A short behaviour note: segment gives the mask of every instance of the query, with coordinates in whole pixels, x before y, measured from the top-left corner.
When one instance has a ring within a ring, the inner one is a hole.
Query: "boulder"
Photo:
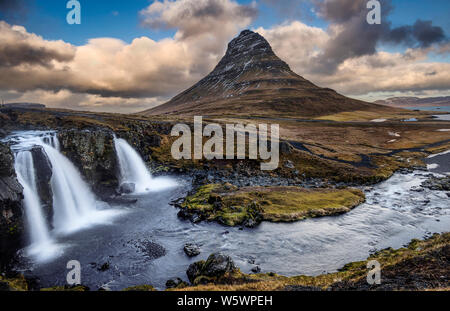
[[[187,256],[192,257],[198,256],[201,253],[199,245],[198,245],[194,243],[187,243],[184,247],[184,252],[185,252]]]
[[[202,274],[207,276],[212,277],[220,276],[228,272],[232,272],[236,270],[236,267],[231,257],[227,255],[220,253],[215,253],[210,255],[205,264],[202,271]]]
[[[178,278],[171,278],[173,279],[169,279],[166,283],[166,288],[169,289],[179,288],[188,286],[182,279]]]
[[[134,183],[125,183],[121,185],[120,184],[119,191],[120,193],[125,194],[130,194],[134,192],[136,187]]]
[[[196,279],[200,277],[207,278],[219,278],[223,276],[227,273],[235,272],[237,269],[231,257],[227,255],[220,253],[215,253],[210,255],[206,261],[201,261],[194,263],[190,265],[187,271],[187,275],[191,283],[194,284]]]

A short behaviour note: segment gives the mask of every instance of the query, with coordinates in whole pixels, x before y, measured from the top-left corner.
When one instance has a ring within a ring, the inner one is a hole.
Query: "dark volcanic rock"
[[[220,253],[215,253],[210,255],[206,261],[201,261],[194,263],[190,265],[187,271],[187,275],[191,283],[194,284],[196,279],[200,277],[213,278],[219,278],[223,276],[227,273],[233,272],[237,270],[237,269],[231,257],[227,255]]]
[[[447,176],[442,178],[433,176],[429,178],[429,179],[422,183],[422,186],[431,190],[442,191],[450,191],[450,177]]]
[[[166,288],[169,289],[184,287],[188,286],[189,285],[182,280],[183,279],[177,278],[172,278],[166,282]]]
[[[31,149],[33,160],[33,164],[35,168],[38,172],[36,175],[36,183],[39,196],[41,200],[43,210],[44,210],[48,223],[52,223],[51,221],[53,217],[53,195],[51,186],[52,170],[52,166],[50,161],[42,146],[36,146]]]
[[[134,192],[136,187],[134,183],[125,183],[121,185],[120,184],[119,191],[120,193],[125,194],[130,194]]]
[[[187,243],[184,247],[184,252],[185,252],[187,256],[192,257],[198,256],[201,253],[199,245],[192,243]]]
[[[98,129],[96,130],[67,130],[59,132],[58,135],[61,147],[61,151],[79,168],[86,181],[92,185],[94,192],[102,198],[113,194],[112,190],[107,191],[107,189],[115,189],[118,187],[118,165],[115,151],[113,133],[104,129]]]
[[[3,270],[9,263],[9,262],[16,252],[19,249],[23,246],[22,235],[24,224],[22,203],[23,195],[23,189],[17,180],[14,168],[14,158],[9,148],[5,145],[0,143],[0,270]]]

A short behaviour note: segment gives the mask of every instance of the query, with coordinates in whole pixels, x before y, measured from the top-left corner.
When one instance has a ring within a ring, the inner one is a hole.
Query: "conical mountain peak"
[[[144,112],[147,115],[173,114],[178,115],[263,115],[291,117],[307,117],[323,115],[346,111],[362,110],[371,109],[378,106],[345,97],[330,89],[320,88],[292,71],[289,66],[276,55],[267,40],[259,34],[249,30],[244,30],[228,44],[227,52],[212,72],[192,87],[176,96],[167,103]]]

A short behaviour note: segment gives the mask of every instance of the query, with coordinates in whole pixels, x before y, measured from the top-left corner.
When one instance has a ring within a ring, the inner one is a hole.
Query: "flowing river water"
[[[186,195],[191,188],[191,182],[188,177],[155,179],[151,179],[150,185],[168,185],[153,191],[145,188],[127,197],[138,200],[135,204],[117,205],[96,204],[95,211],[107,214],[88,225],[69,232],[54,229],[42,235],[59,251],[53,251],[51,257],[40,258],[24,250],[24,259],[19,267],[26,275],[38,277],[41,286],[47,287],[66,284],[67,262],[78,259],[82,266],[81,283],[95,290],[101,287],[117,290],[136,285],[150,284],[159,289],[165,289],[165,282],[172,277],[187,279],[185,272],[191,263],[208,257],[211,253],[220,251],[231,256],[242,271],[248,273],[256,265],[260,266],[263,272],[273,272],[287,276],[298,275],[316,275],[335,271],[347,263],[366,259],[371,252],[389,247],[399,248],[414,238],[422,238],[436,232],[448,232],[450,227],[450,199],[446,192],[425,189],[421,192],[415,191],[431,172],[418,171],[410,174],[396,174],[388,180],[372,187],[365,187],[367,202],[344,215],[307,220],[288,224],[262,223],[257,229],[244,229],[224,227],[214,223],[193,224],[177,217],[178,210],[170,205],[171,201]],[[450,163],[450,152],[427,159],[427,163],[436,170],[433,174],[449,174],[449,168],[435,163]],[[183,245],[194,242],[200,244],[202,253],[198,257],[191,259],[184,254]],[[15,139],[16,164],[20,154],[30,147],[24,143],[24,133],[17,133]],[[123,146],[115,147],[128,154],[123,159],[136,157],[122,141],[115,141]],[[56,141],[45,146],[46,150],[51,147],[50,153],[57,150]],[[109,264],[109,269],[98,269],[105,263]],[[35,131],[31,136],[47,135]]]

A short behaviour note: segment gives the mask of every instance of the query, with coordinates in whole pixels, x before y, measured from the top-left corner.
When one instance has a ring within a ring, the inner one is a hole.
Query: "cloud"
[[[181,0],[175,1],[165,0],[162,2],[156,1],[140,12],[141,20],[142,25],[154,29],[177,29],[177,39],[185,39],[194,36],[203,35],[207,33],[218,35],[222,32],[229,33],[230,31],[235,32],[250,24],[258,15],[255,2],[250,5],[241,5],[234,1],[226,0]]]
[[[41,102],[53,107],[100,111],[136,112],[164,102],[174,95],[195,83],[211,71],[224,54],[227,42],[254,21],[257,11],[256,4],[242,5],[232,0],[185,0],[171,1],[166,0],[154,2],[140,12],[142,26],[154,29],[176,29],[174,36],[156,41],[146,36],[139,37],[128,43],[114,38],[95,38],[78,47],[62,41],[51,41],[29,32],[23,27],[0,22],[0,94],[8,100]],[[419,20],[412,25],[404,25],[393,29],[387,19],[379,26],[367,25],[365,0],[307,0],[315,2],[317,14],[331,23],[328,28],[311,27],[299,21],[291,21],[267,28],[260,27],[256,30],[267,39],[278,55],[290,65],[292,69],[320,86],[333,88],[344,94],[359,97],[375,92],[443,92],[450,89],[450,64],[429,61],[430,54],[446,57],[450,51],[450,44],[443,30],[428,21]],[[389,53],[380,51],[380,44],[400,44],[408,48],[404,53]],[[390,1],[384,0],[383,9],[388,10]]]
[[[431,21],[424,21],[419,19],[411,26],[401,26],[390,30],[383,39],[384,41],[399,44],[403,43],[410,46],[417,45],[421,47],[428,47],[435,43],[438,43],[446,41],[446,35],[441,27],[433,26]]]
[[[12,67],[25,64],[30,65],[37,65],[45,67],[51,67],[53,62],[67,62],[73,59],[74,55],[74,49],[72,46],[61,41],[47,41],[40,37],[26,32],[26,29],[20,26],[11,26],[4,22],[0,21],[0,67]]]
[[[255,31],[266,37],[276,54],[288,63],[294,71],[322,87],[330,87],[346,95],[363,98],[366,94],[373,93],[387,92],[450,91],[450,63],[429,62],[428,57],[429,52],[444,53],[449,53],[450,47],[445,45],[425,48],[411,48],[402,53],[390,53],[375,50],[373,53],[344,59],[332,74],[317,71],[317,67],[314,63],[335,38],[335,33],[294,21],[276,26],[269,29],[259,28]]]
[[[126,105],[130,108],[143,104],[153,105],[167,99],[198,81],[212,69],[224,54],[227,42],[250,24],[256,15],[256,8],[252,5],[246,6],[230,0],[205,0],[197,1],[181,0],[173,1],[155,2],[141,12],[141,18],[148,18],[144,25],[152,19],[166,22],[177,29],[175,36],[156,41],[146,36],[135,38],[130,44],[114,38],[97,38],[89,40],[86,45],[76,46],[60,41],[50,41],[29,32],[22,26],[13,26],[0,20],[0,90],[29,93],[39,90],[48,94],[42,100],[59,99],[54,95],[66,90],[72,94],[85,94],[83,101],[86,107],[109,107],[107,103]],[[73,107],[74,101],[68,100],[67,104]],[[82,99],[72,95],[71,99]],[[149,11],[154,15],[148,16]]]
[[[389,19],[389,15],[393,8],[390,0],[380,0],[382,11],[382,20],[381,25],[371,25],[367,23],[366,19],[368,11],[366,0],[313,0],[318,16],[330,22],[329,33],[333,36],[323,48],[323,52],[317,56],[313,63],[315,64],[315,69],[318,73],[331,74],[337,70],[338,66],[347,60],[367,55],[372,55],[376,54],[378,46],[383,43],[402,44],[408,47],[428,47],[436,43],[443,43],[446,39],[445,34],[441,27],[433,26],[431,21],[426,21],[418,20],[412,25],[405,25],[392,29]]]

